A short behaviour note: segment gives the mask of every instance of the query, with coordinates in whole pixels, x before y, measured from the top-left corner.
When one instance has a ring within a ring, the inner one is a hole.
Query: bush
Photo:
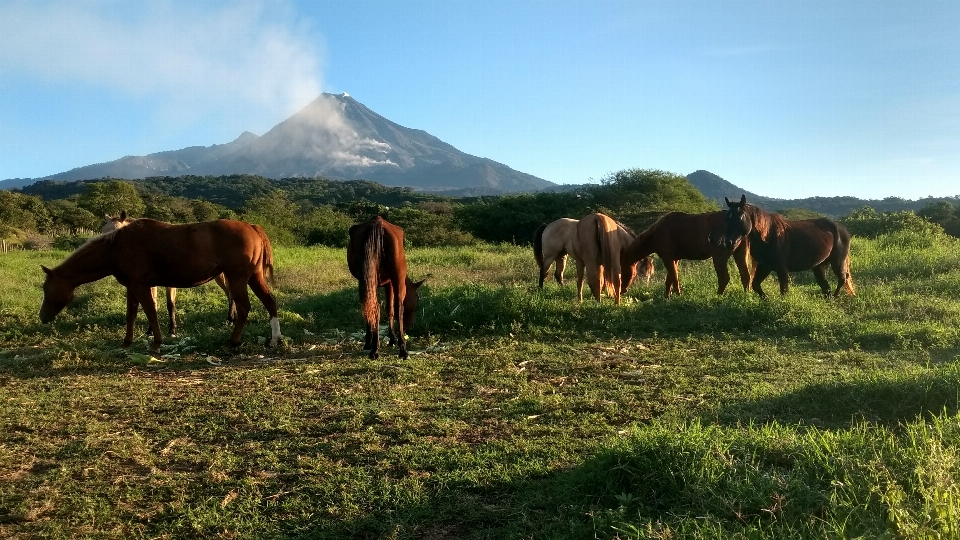
[[[27,250],[43,251],[50,250],[53,246],[53,238],[50,236],[37,233],[28,233],[22,243],[23,248]]]
[[[72,251],[78,248],[91,238],[91,236],[75,235],[61,235],[54,238],[52,242],[52,247],[57,250],[64,251]]]
[[[911,211],[895,211],[879,213],[871,207],[864,207],[839,220],[853,235],[871,238],[877,238],[883,235],[902,232],[919,237],[935,237],[944,235],[943,226],[930,222]]]

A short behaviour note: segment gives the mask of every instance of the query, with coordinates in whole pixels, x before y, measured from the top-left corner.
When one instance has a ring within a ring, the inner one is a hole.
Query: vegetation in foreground
[[[388,353],[372,361],[364,353],[355,282],[349,276],[342,251],[321,247],[277,248],[277,284],[285,346],[269,350],[260,344],[269,333],[265,312],[256,304],[240,350],[226,351],[225,299],[214,285],[180,292],[181,335],[168,339],[163,357],[150,357],[144,341],[123,352],[123,289],[110,279],[79,288],[76,301],[49,327],[37,322],[42,264],[56,265],[66,253],[24,251],[0,256],[0,536],[14,538],[266,538],[842,538],[865,537],[952,538],[960,536],[960,245],[939,231],[901,231],[854,239],[852,258],[858,296],[823,300],[808,273],[795,275],[790,294],[765,301],[735,289],[717,298],[711,264],[682,262],[683,297],[662,299],[662,267],[649,288],[634,287],[624,305],[575,303],[572,286],[535,289],[535,265],[528,250],[507,245],[408,250],[412,278],[432,274],[424,290],[408,361]]]

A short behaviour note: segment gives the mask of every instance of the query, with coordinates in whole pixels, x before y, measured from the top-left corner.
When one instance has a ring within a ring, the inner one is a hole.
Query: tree
[[[38,197],[0,189],[0,224],[15,229],[19,229],[24,231],[46,233],[53,226],[52,218],[42,200]]]
[[[81,195],[78,201],[78,206],[84,208],[96,216],[102,216],[106,214],[116,215],[125,210],[127,215],[133,217],[143,216],[145,211],[146,207],[135,186],[130,182],[119,180],[100,181],[87,184],[85,192]]]

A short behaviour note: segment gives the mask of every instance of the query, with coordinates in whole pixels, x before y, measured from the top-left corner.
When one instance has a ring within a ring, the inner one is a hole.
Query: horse
[[[176,313],[176,304],[177,289],[174,287],[167,287],[166,300],[169,319],[168,331],[171,336],[175,336],[177,332]],[[133,222],[133,219],[128,219],[125,210],[117,216],[104,215],[105,221],[101,229],[101,234],[112,232]],[[222,273],[215,277],[216,284],[223,290],[227,297],[228,310],[227,313],[227,321],[232,323],[235,319],[236,313],[236,308],[231,296],[230,290]],[[151,295],[156,299],[156,287],[151,287]],[[152,330],[148,329],[148,335]]]
[[[836,297],[843,288],[851,295],[856,295],[850,269],[850,234],[843,226],[828,218],[788,220],[777,214],[767,212],[747,202],[744,194],[739,202],[735,203],[725,199],[728,209],[726,213],[726,232],[720,240],[728,249],[743,237],[749,238],[750,252],[757,265],[752,288],[762,298],[766,296],[761,287],[763,280],[772,272],[776,272],[779,280],[781,295],[785,295],[789,288],[789,272],[812,269],[824,297],[830,296],[830,287],[825,275],[828,264],[838,278],[838,284],[832,295]]]
[[[548,224],[544,224],[539,227],[534,236],[533,243],[534,255],[540,270],[539,281],[539,288],[542,288],[551,265],[555,263],[554,277],[559,285],[563,286],[563,276],[566,260],[568,254],[576,258],[574,251],[574,242],[576,235],[578,220],[569,218],[561,218]],[[654,271],[652,260],[647,257],[639,260],[638,274],[649,284]],[[625,226],[618,222],[618,234],[624,244],[632,240],[635,235]],[[578,283],[582,281],[582,272],[578,277]]]
[[[420,287],[425,280],[414,283],[407,276],[407,266],[403,244],[404,236],[403,229],[389,222],[379,215],[364,222],[353,225],[349,230],[349,241],[347,249],[347,261],[350,272],[358,281],[361,310],[366,323],[366,330],[364,350],[370,349],[369,358],[374,359],[379,357],[379,328],[380,308],[377,298],[377,287],[384,287],[389,331],[389,346],[398,345],[400,359],[408,358],[405,339],[405,331],[414,327]],[[397,313],[397,333],[394,332],[394,318]]]
[[[109,233],[99,235],[89,240],[53,269],[41,266],[46,275],[39,315],[43,323],[50,323],[62,309],[72,301],[76,287],[112,275],[127,289],[126,334],[121,346],[125,348],[131,346],[138,307],[142,306],[154,337],[151,350],[156,353],[163,342],[157,318],[156,302],[150,288],[160,286],[181,288],[198,286],[211,280],[222,273],[225,277],[237,310],[229,345],[237,347],[247,321],[250,305],[247,290],[248,284],[270,315],[271,338],[269,345],[275,347],[281,337],[276,300],[267,283],[273,276],[273,257],[271,243],[262,227],[241,221],[226,220],[180,225],[174,225],[144,218]]]
[[[704,260],[712,257],[718,281],[717,295],[723,294],[730,280],[727,261],[733,255],[745,291],[749,289],[751,281],[750,269],[748,263],[748,240],[744,238],[738,241],[729,249],[710,241],[711,237],[723,234],[726,221],[726,213],[722,211],[708,213],[692,214],[681,212],[671,212],[663,216],[642,232],[625,248],[621,256],[621,265],[629,270],[634,262],[655,252],[660,257],[666,268],[665,297],[669,298],[672,290],[677,296],[681,294],[679,275],[679,260]]]
[[[578,300],[582,302],[582,294],[583,274],[585,269],[588,284],[595,299],[600,302],[601,290],[605,288],[613,296],[615,304],[619,305],[621,295],[630,286],[630,280],[622,280],[620,254],[623,246],[634,237],[633,233],[620,225],[611,218],[601,213],[592,213],[578,221],[571,253],[577,262]],[[636,276],[635,268],[628,271],[628,275]]]

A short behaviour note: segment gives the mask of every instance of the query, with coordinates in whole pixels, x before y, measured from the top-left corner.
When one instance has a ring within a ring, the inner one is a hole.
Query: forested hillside
[[[293,178],[275,180],[253,175],[157,177],[140,180],[105,179],[73,182],[43,181],[16,191],[0,190],[0,235],[8,244],[34,248],[54,246],[69,250],[101,227],[105,215],[124,212],[133,217],[146,217],[174,223],[185,223],[233,217],[262,224],[277,244],[345,246],[349,225],[378,213],[405,228],[411,246],[462,245],[479,241],[527,244],[538,226],[561,217],[580,217],[594,211],[603,212],[639,231],[668,211],[704,212],[721,208],[682,175],[657,170],[627,169],[605,176],[599,184],[579,186],[568,190],[486,197],[455,198],[384,186],[375,182]],[[898,222],[915,218],[940,226],[947,232],[960,237],[960,214],[954,201],[936,199],[916,212],[880,207],[857,208],[840,213],[826,203],[821,213],[804,208],[766,206],[794,220],[827,214],[844,219],[873,214]]]

